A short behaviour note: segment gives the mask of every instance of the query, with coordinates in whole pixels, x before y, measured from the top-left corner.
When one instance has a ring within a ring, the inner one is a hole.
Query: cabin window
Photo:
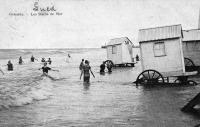
[[[117,52],[117,46],[112,46],[112,54],[116,54]]]
[[[164,42],[158,42],[154,43],[153,49],[154,47],[153,51],[154,49],[154,55],[155,57],[162,56],[166,56],[165,47]]]

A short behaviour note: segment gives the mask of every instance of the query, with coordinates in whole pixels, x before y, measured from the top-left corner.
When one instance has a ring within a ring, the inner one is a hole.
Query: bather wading
[[[94,75],[89,64],[89,61],[87,60],[85,60],[85,64],[82,69],[81,73],[80,78],[81,79],[83,73],[83,80],[84,82],[89,83],[90,81],[90,71],[94,78],[96,77]]]

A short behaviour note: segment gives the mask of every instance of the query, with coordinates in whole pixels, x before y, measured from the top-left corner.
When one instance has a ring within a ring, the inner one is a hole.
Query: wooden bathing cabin
[[[129,67],[127,66],[133,67],[135,63],[133,62],[132,49],[133,44],[129,39],[128,37],[120,37],[122,38],[117,38],[111,39],[107,45],[106,44],[107,56],[107,61],[108,61],[112,62],[115,67]]]
[[[186,71],[189,71],[198,70],[199,73],[200,59],[200,29],[193,29],[191,30],[183,30],[183,40],[182,38],[183,46],[183,52],[185,59]]]
[[[136,82],[140,81],[144,83],[146,82],[151,83],[156,83],[160,81],[162,83],[169,83],[169,77],[177,78],[174,82],[178,81],[181,84],[191,84],[196,85],[197,83],[188,79],[188,76],[197,74],[197,72],[195,69],[188,71],[186,68],[185,63],[184,48],[182,40],[183,40],[183,34],[182,27],[179,23],[178,25],[174,25],[158,27],[153,28],[141,29],[139,31],[139,36],[138,38],[140,47],[141,63],[143,72],[139,75],[136,81]],[[194,54],[191,51],[190,54]]]

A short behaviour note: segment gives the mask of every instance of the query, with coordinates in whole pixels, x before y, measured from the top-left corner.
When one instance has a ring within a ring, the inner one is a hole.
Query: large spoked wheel
[[[187,83],[187,85],[194,86],[198,85],[196,82],[192,80],[188,80]]]
[[[198,70],[198,66],[197,68],[194,63],[191,59],[187,58],[184,58],[185,68],[186,72],[197,71]]]
[[[185,67],[186,66],[195,66],[194,62],[190,59],[188,58],[184,58]]]
[[[137,76],[136,85],[141,84],[146,84],[144,85],[148,84],[152,84],[153,86],[153,84],[164,83],[164,79],[162,75],[162,73],[161,75],[158,71],[154,70],[146,70],[139,74],[138,78]]]

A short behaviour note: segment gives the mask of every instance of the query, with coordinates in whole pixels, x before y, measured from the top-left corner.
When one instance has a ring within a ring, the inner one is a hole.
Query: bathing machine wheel
[[[186,66],[195,66],[194,62],[190,59],[188,58],[184,58],[185,67]]]
[[[192,60],[188,58],[184,58],[185,68],[186,72],[199,71],[199,66],[196,66]]]
[[[198,85],[197,82],[196,82],[192,80],[188,80],[187,83],[187,85],[194,86]]]
[[[173,82],[177,84],[184,85],[193,86],[198,85],[195,81],[191,80],[188,80],[188,76],[178,76],[176,80]]]
[[[145,84],[149,85],[148,84],[152,85],[160,83],[164,83],[164,79],[162,75],[162,74],[155,70],[149,69],[151,70],[146,70],[139,74],[137,78],[135,83],[137,84],[135,85],[142,84],[147,85]]]

